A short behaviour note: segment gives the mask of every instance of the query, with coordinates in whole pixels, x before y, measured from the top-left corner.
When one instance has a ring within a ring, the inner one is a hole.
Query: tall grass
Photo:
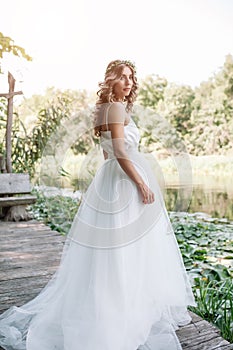
[[[224,281],[220,281],[212,280],[208,282],[202,279],[199,279],[196,286],[193,287],[195,299],[197,303],[197,307],[190,306],[189,309],[200,316],[204,319],[210,322],[219,328],[221,333],[222,337],[226,339],[232,343],[233,341],[233,280],[229,278]]]

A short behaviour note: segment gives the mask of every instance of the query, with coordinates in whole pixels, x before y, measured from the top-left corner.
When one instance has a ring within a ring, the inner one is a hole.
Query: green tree
[[[193,102],[193,111],[191,117],[192,127],[189,136],[189,148],[190,152],[197,155],[204,154],[225,154],[232,152],[233,144],[233,98],[232,94],[233,88],[233,58],[231,55],[227,55],[223,67],[206,82],[202,83],[195,91],[195,98]]]
[[[228,54],[225,59],[224,65],[218,74],[217,73],[215,78],[216,82],[216,86],[223,86],[225,95],[229,99],[232,104],[233,100],[233,56],[229,54]]]
[[[139,92],[139,101],[142,106],[151,108],[157,113],[166,119],[175,129],[186,145],[189,152],[196,155],[213,154],[232,154],[233,144],[233,59],[232,55],[227,55],[223,66],[212,76],[206,82],[202,82],[195,90],[188,86],[165,82],[161,87],[154,76],[148,77],[142,83],[142,87]],[[157,127],[155,122],[156,118],[152,117],[148,122],[143,134],[144,144],[149,146],[154,147],[154,140],[155,130]]]
[[[147,76],[140,84],[140,86],[138,96],[138,100],[141,106],[146,107],[151,107],[152,109],[156,109],[158,104],[160,100],[163,100],[164,96],[164,91],[168,83],[166,79],[162,78],[157,75],[152,74],[152,75]]]
[[[38,115],[42,109],[49,108],[55,99],[62,96],[66,98],[67,103],[69,106],[70,113],[74,113],[78,110],[83,110],[87,108],[90,104],[94,103],[95,99],[94,93],[90,92],[86,90],[74,90],[68,89],[64,90],[58,89],[54,87],[48,87],[43,95],[39,94],[35,94],[28,98],[23,100],[19,106],[15,106],[15,111],[20,117],[20,119],[24,124],[27,130],[31,130],[36,125],[37,121]]]
[[[3,58],[3,54],[6,53],[11,53],[16,56],[25,58],[27,61],[31,61],[32,59],[33,58],[26,53],[25,49],[17,45],[15,45],[14,40],[7,36],[4,36],[0,31],[0,74],[1,72],[1,59]]]
[[[157,112],[164,116],[167,119],[180,135],[184,136],[188,133],[191,126],[190,119],[193,108],[192,104],[195,97],[195,94],[192,88],[188,86],[171,83],[167,85],[164,92],[164,96],[163,100],[159,102]]]
[[[71,148],[74,154],[86,154],[98,140],[94,136],[93,129],[90,127],[91,123],[91,112],[89,106],[93,100],[94,96],[86,91],[79,91],[67,90],[63,91],[53,88],[48,88],[45,96],[37,95],[33,96],[28,100],[24,100],[22,104],[18,109],[13,128],[13,167],[15,172],[21,172],[27,170],[32,176],[35,174],[36,166],[40,160],[47,144],[60,128],[61,143],[63,135],[62,127],[66,127],[66,120],[69,119],[69,128],[72,128],[72,123],[78,123],[82,131],[74,142]],[[27,115],[22,118],[22,111]],[[37,102],[39,103],[37,108]]]

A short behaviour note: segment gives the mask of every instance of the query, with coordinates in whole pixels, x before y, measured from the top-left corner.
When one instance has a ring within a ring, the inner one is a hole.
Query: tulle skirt
[[[181,255],[164,203],[159,187],[152,171],[145,157],[140,152],[132,152],[131,158],[136,168],[155,194],[155,202],[151,204],[144,204],[135,185],[126,175],[114,157],[105,161],[98,171],[83,197],[82,201],[67,238],[60,266],[53,278],[36,298],[21,307],[12,307],[0,316],[0,345],[7,350],[139,350],[180,350],[181,347],[175,332],[179,325],[188,324],[191,320],[187,310],[188,305],[196,306],[190,283],[185,269]]]

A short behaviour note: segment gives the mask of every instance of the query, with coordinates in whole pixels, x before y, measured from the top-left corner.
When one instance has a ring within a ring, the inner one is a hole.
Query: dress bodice
[[[124,126],[125,146],[125,150],[128,154],[129,153],[133,151],[138,151],[138,148],[140,137],[139,131],[135,123],[132,118],[131,116],[128,124]],[[100,144],[104,151],[108,152],[108,158],[114,158],[113,144],[112,143],[111,132],[112,131],[109,130],[105,131],[101,131],[100,142]]]

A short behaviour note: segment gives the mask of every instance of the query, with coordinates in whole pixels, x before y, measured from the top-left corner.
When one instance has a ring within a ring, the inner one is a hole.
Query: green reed
[[[233,282],[231,278],[228,278],[225,280],[218,281],[214,280],[206,281],[206,279],[196,279],[196,284],[193,288],[195,299],[197,303],[197,307],[193,307],[189,306],[189,309],[204,319],[210,322],[219,328],[221,333],[221,336],[230,342],[233,342]]]

